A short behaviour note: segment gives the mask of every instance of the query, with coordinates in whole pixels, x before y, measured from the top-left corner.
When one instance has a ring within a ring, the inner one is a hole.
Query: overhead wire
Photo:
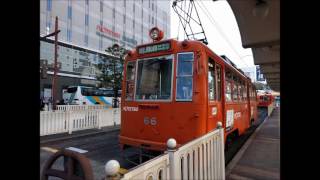
[[[212,16],[210,12],[211,11],[208,11],[206,7],[201,0],[199,4],[198,1],[195,1],[202,10],[204,13],[206,17],[207,15],[208,20],[213,24],[221,35],[222,37],[227,43],[231,48],[237,55],[243,64],[245,64],[246,67],[249,67],[245,61],[243,61],[240,55],[233,45],[230,41],[228,37],[226,36],[220,26],[215,20]],[[200,4],[201,2],[201,6]]]

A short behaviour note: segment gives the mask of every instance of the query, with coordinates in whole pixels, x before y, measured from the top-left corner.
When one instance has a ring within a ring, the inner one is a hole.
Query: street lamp
[[[105,51],[109,53],[114,56],[112,60],[113,72],[113,88],[114,92],[113,107],[116,108],[118,107],[118,92],[119,88],[118,87],[117,82],[121,85],[121,73],[116,71],[116,63],[114,57],[120,60],[120,64],[123,65],[124,57],[127,52],[129,52],[123,47],[121,47],[117,44],[115,44],[110,47],[108,47]],[[120,80],[120,82],[116,81],[118,80],[116,79]]]
[[[57,68],[57,55],[58,37],[58,32],[59,34],[60,30],[58,30],[58,18],[56,15],[55,22],[55,31],[43,37],[43,38],[52,37],[50,36],[55,36],[55,40],[54,43],[55,47],[54,52],[54,73],[52,81],[52,96],[53,110],[57,109],[56,108],[56,90],[56,84]],[[48,32],[48,29],[47,30]]]

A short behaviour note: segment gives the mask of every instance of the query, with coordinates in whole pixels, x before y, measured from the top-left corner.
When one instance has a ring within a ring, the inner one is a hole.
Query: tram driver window
[[[173,56],[165,56],[161,57],[153,58],[138,60],[137,75],[137,81],[135,99],[138,100],[170,100],[171,96],[172,72],[172,62]]]
[[[192,101],[193,87],[193,65],[194,57],[193,52],[189,52],[191,53],[181,53],[177,54],[177,61],[176,90],[176,100],[179,101]]]
[[[209,100],[215,100],[215,64],[213,60],[211,59],[209,59],[208,66],[208,92]]]
[[[129,62],[127,63],[126,76],[126,100],[133,100],[134,85],[135,73],[135,62]]]

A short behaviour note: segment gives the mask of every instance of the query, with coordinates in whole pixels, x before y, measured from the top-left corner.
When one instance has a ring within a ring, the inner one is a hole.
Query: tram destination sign
[[[153,53],[158,52],[169,50],[171,47],[170,42],[164,42],[166,43],[155,44],[143,46],[138,47],[138,53],[142,55],[143,54]]]

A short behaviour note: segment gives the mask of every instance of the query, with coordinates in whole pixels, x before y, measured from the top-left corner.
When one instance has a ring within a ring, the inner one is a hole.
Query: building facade
[[[251,78],[252,82],[266,83],[266,81],[262,73],[261,72],[260,68],[257,64],[256,66],[249,67],[245,67],[241,68],[241,69],[247,76]]]
[[[170,38],[170,1],[152,0],[40,0],[40,38],[54,31],[55,25],[55,17],[58,16],[59,30],[62,30],[59,34],[58,62],[61,64],[58,75],[58,82],[57,93],[58,99],[62,98],[62,90],[69,85],[89,85],[94,86],[96,83],[96,76],[97,70],[95,65],[101,62],[101,60],[111,58],[104,50],[116,43],[129,50],[140,44],[152,42],[148,35],[149,30],[153,27],[157,26],[164,31],[164,38]],[[54,62],[54,49],[53,36],[45,39],[40,40],[40,60],[45,61],[50,67]],[[54,73],[49,68],[47,80],[42,78],[40,90],[42,95],[47,93],[51,87],[50,75]]]

